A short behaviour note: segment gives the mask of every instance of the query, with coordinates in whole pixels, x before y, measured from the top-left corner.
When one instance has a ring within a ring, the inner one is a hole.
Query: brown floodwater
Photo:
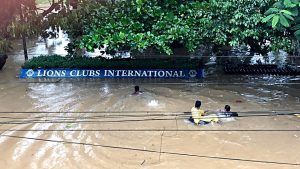
[[[116,168],[157,168],[161,169],[182,168],[267,169],[295,169],[300,167],[300,118],[293,115],[276,115],[274,111],[281,113],[293,113],[300,112],[300,77],[264,76],[245,76],[209,75],[202,80],[126,79],[55,79],[19,80],[18,75],[20,65],[24,62],[22,52],[17,43],[15,52],[11,53],[7,62],[0,75],[0,167],[6,169],[75,168],[105,168],[109,169]],[[240,116],[233,121],[203,126],[195,126],[187,121],[188,116],[184,112],[189,112],[196,99],[201,99],[203,108],[213,113],[227,104],[231,105],[233,111],[238,111]],[[47,44],[37,41],[30,41],[29,53],[31,57],[40,54],[57,53],[64,52],[61,48],[66,41],[53,40]],[[144,94],[132,95],[134,85],[139,85]]]

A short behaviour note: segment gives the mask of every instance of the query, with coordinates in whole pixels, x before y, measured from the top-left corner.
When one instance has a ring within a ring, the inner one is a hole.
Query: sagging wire
[[[191,116],[190,113],[188,114],[183,113],[185,114],[155,114],[137,115],[133,115],[127,114],[129,115],[124,114],[118,115],[109,115],[91,116],[80,116],[76,117],[58,116],[46,115],[48,116],[38,116],[26,118],[22,117],[16,117],[4,116],[0,116],[0,119],[4,119],[23,120],[32,120],[48,118],[52,118],[60,120],[65,120],[92,119],[105,119],[124,118],[129,118],[148,117],[171,117],[175,116],[175,120],[178,117],[189,117]],[[273,113],[269,113],[271,114],[250,114],[242,116],[238,116],[237,118],[242,117],[248,117],[267,116],[271,116],[282,115],[284,114]],[[285,113],[284,115],[293,115],[298,113]],[[208,117],[202,117],[202,119],[208,118],[212,118],[211,117],[209,114]],[[217,117],[220,118],[229,118],[227,117]]]
[[[265,83],[255,82],[256,83],[238,82],[228,83],[222,82],[218,83],[214,82],[208,83],[210,82],[139,82],[140,84],[153,85],[257,85],[264,85],[268,86],[273,85],[299,85],[300,83],[298,82],[275,82],[271,83],[263,82]],[[63,80],[55,80],[53,77],[52,81],[19,81],[18,83],[34,84],[43,83],[48,83],[50,84],[55,83],[59,83]],[[63,81],[64,84],[70,83],[74,84],[75,83],[80,83],[97,84],[101,82],[102,85],[103,81],[104,80],[97,79],[97,81],[91,81],[87,82],[79,81],[71,81],[75,79],[67,79],[70,81]],[[125,81],[121,82],[109,82],[110,85],[119,85],[123,83],[126,84],[128,84],[128,82],[123,79]],[[3,84],[7,84],[5,83],[0,83]],[[132,84],[134,84],[133,81]]]
[[[214,132],[299,132],[300,130],[300,129],[232,129],[220,129],[222,130],[216,129],[178,129],[180,128],[174,129],[165,129],[167,128],[159,129],[161,128],[155,129],[148,128],[142,129],[133,129],[127,128],[129,129],[0,129],[0,131],[9,132],[22,132],[35,131],[54,132],[72,132],[76,131],[81,132],[143,132],[147,131],[154,132],[161,132],[162,130],[166,132]],[[170,136],[164,136],[167,137],[172,137]]]
[[[226,160],[231,161],[247,162],[252,163],[270,164],[277,165],[281,165],[296,166],[300,166],[300,163],[281,162],[275,161],[268,161],[252,159],[235,158],[229,157],[211,156],[194,154],[177,152],[164,151],[150,150],[141,149],[137,148],[127,147],[116,146],[99,144],[88,143],[71,141],[60,140],[56,140],[39,138],[26,137],[13,135],[8,135],[2,134],[0,137],[7,137],[19,139],[23,139],[39,141],[50,142],[66,144],[71,144],[89,146],[106,148],[122,150],[134,151],[152,153],[158,153],[170,155],[184,156],[189,157],[203,158],[210,159]]]
[[[182,116],[179,118],[157,118],[139,119],[135,119],[115,120],[81,120],[83,118],[79,117],[80,120],[69,120],[70,119],[62,120],[47,120],[49,119],[41,120],[34,120],[28,119],[30,120],[24,119],[25,120],[8,121],[4,121],[0,122],[0,124],[21,124],[40,123],[115,123],[130,122],[134,122],[153,121],[168,121],[180,119],[183,120],[188,118],[186,117],[190,117],[190,115],[188,116]],[[234,117],[235,118],[243,118],[248,117],[246,118],[256,117],[260,117],[279,116],[288,116],[295,115],[295,113],[274,113],[272,114],[257,114],[251,115],[253,114]],[[203,119],[215,117],[222,118],[229,118],[227,117],[209,116],[208,114],[208,116],[204,116],[198,119]],[[105,117],[105,119],[109,119],[109,117]]]
[[[166,115],[170,114],[172,115],[179,114],[177,115],[186,114],[191,114],[191,112],[181,112],[159,111],[85,111],[75,112],[61,111],[49,112],[51,111],[43,112],[29,112],[31,111],[25,112],[19,112],[21,111],[15,112],[12,111],[8,112],[0,112],[0,114],[119,114],[123,113],[134,114],[154,114],[158,113]],[[293,111],[296,112],[300,112],[300,110],[291,109],[283,109],[285,110],[281,110],[263,111],[252,111],[238,112],[240,115],[240,113],[245,114],[249,114],[266,113],[275,113],[282,114],[285,112],[289,112]]]
[[[165,130],[166,129],[164,129],[161,134],[160,143],[159,157],[159,161],[160,163],[162,149],[162,145],[163,137]]]

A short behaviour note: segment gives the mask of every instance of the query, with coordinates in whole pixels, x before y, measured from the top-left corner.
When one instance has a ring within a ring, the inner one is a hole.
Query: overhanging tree
[[[49,28],[48,19],[44,19],[55,10],[58,11],[66,11],[66,9],[70,10],[70,6],[72,8],[76,8],[79,0],[53,0],[49,1],[49,8],[40,12],[39,12],[36,4],[36,0],[0,0],[0,53],[6,53],[11,49],[10,40],[15,39],[22,39],[23,43],[24,52],[25,60],[28,60],[26,42],[26,37],[33,37],[42,34],[45,30]]]
[[[281,36],[260,21],[264,18],[264,12],[270,7],[273,2],[272,0],[214,0],[200,1],[192,0],[188,1],[178,0],[159,1],[151,0],[131,0],[127,1],[119,1],[114,4],[103,5],[98,3],[89,2],[81,3],[80,8],[64,19],[64,29],[73,36],[75,46],[93,51],[96,48],[100,48],[107,44],[107,52],[112,53],[123,50],[136,51],[144,51],[149,48],[155,48],[166,54],[172,54],[172,45],[177,44],[184,46],[188,51],[193,52],[201,45],[212,45],[216,47],[227,46],[238,46],[244,44],[250,46],[252,55],[256,52],[264,54],[270,50],[267,41]],[[69,22],[76,19],[76,24]]]
[[[37,30],[35,26],[37,20],[34,19],[37,15],[35,0],[14,0],[6,1],[2,0],[4,1],[0,1],[0,27],[1,49],[3,53],[8,52],[9,48],[10,50],[9,40],[17,38],[22,38],[23,42],[24,51],[25,59],[26,61],[28,58],[27,53],[26,40],[26,36],[31,36],[37,33]]]

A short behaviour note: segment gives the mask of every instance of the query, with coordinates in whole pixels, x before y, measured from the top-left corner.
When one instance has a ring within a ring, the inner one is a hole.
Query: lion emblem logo
[[[29,69],[26,73],[26,74],[28,77],[32,77],[34,75],[34,71],[31,69]]]
[[[190,77],[194,78],[195,77],[197,76],[197,71],[195,70],[190,70],[189,73]]]

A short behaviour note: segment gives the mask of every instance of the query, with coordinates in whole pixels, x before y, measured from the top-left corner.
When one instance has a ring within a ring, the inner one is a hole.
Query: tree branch
[[[63,2],[63,0],[58,1],[57,3],[53,3],[49,8],[42,13],[43,18],[44,17],[53,11],[59,4]]]

